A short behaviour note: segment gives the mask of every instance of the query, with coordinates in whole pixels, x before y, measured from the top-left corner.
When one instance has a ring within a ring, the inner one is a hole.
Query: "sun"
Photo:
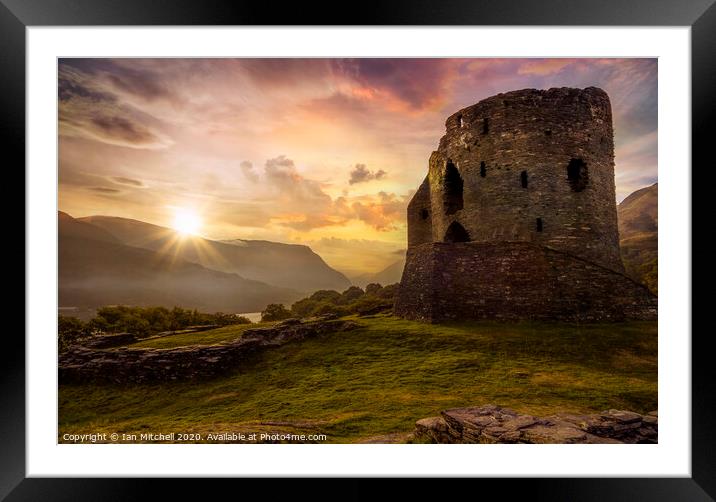
[[[173,227],[178,233],[185,235],[197,235],[201,227],[202,222],[200,217],[196,212],[186,209],[177,209],[175,213]]]

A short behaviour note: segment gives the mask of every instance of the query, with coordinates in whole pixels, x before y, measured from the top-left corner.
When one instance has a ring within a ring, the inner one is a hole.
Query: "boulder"
[[[588,415],[558,414],[542,418],[518,413],[512,410],[493,405],[475,407],[457,408],[442,411],[441,416],[422,419],[416,422],[414,436],[419,441],[438,443],[484,444],[489,443],[568,444],[587,444],[658,443],[658,417],[657,412],[641,415],[631,411],[611,409],[600,413]]]

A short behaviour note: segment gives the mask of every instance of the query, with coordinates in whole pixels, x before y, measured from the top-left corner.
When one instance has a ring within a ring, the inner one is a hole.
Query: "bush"
[[[340,304],[346,305],[351,303],[361,297],[365,294],[363,290],[356,286],[351,286],[341,294],[340,298],[338,302]]]
[[[285,308],[283,304],[269,304],[264,311],[261,312],[261,321],[278,321],[286,319],[293,317],[292,316],[291,312]]]
[[[60,315],[58,317],[58,347],[60,352],[65,351],[68,347],[84,338],[88,337],[92,335],[92,330],[90,326],[79,319],[72,317],[68,317]]]
[[[378,293],[382,288],[381,284],[377,283],[371,283],[366,286],[365,290],[365,294],[368,295],[374,295]]]
[[[318,305],[316,309],[313,311],[312,315],[320,316],[323,315],[332,314],[336,315],[340,317],[352,314],[350,310],[343,306],[335,305],[329,302],[325,302]]]
[[[214,325],[223,326],[250,323],[250,320],[245,317],[219,312],[211,314],[175,307],[170,310],[163,307],[144,307],[112,306],[98,309],[95,317],[87,324],[90,331],[106,333],[113,333],[128,332],[140,336],[144,336],[165,331],[175,331],[199,325]]]
[[[307,297],[296,302],[292,305],[290,314],[296,317],[304,318],[329,314],[344,316],[353,314],[366,315],[391,310],[393,306],[398,289],[398,284],[394,284],[383,287],[377,283],[372,283],[366,286],[365,293],[361,288],[353,286],[345,290],[342,294],[331,290],[320,290]]]
[[[338,292],[333,290],[320,290],[313,293],[308,299],[318,302],[328,302],[336,304],[340,300],[342,295]]]

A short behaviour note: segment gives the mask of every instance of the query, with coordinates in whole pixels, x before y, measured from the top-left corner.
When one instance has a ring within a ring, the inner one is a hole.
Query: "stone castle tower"
[[[408,206],[408,253],[395,310],[402,317],[434,321],[454,319],[526,319],[613,320],[656,317],[656,299],[647,290],[624,275],[620,256],[614,181],[614,153],[611,108],[607,93],[592,87],[584,89],[556,88],[544,91],[529,89],[500,94],[458,111],[446,120],[446,133],[430,157],[428,174]]]

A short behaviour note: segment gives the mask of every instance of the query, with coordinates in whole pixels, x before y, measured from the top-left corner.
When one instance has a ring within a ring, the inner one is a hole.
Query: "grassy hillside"
[[[447,326],[434,326],[383,316],[359,320],[361,329],[293,343],[263,353],[231,375],[212,381],[123,386],[109,385],[62,385],[59,396],[59,433],[100,432],[280,432],[326,433],[330,442],[391,441],[403,439],[412,430],[415,421],[451,407],[492,403],[543,416],[558,411],[584,412],[615,408],[646,412],[657,408],[657,323],[643,322],[603,325],[470,323]],[[246,325],[182,335],[149,341],[140,344],[166,347],[187,344],[216,343],[237,337]]]
[[[658,183],[633,192],[618,205],[618,212],[621,254],[626,273],[636,280],[644,284],[654,293],[658,294]]]

